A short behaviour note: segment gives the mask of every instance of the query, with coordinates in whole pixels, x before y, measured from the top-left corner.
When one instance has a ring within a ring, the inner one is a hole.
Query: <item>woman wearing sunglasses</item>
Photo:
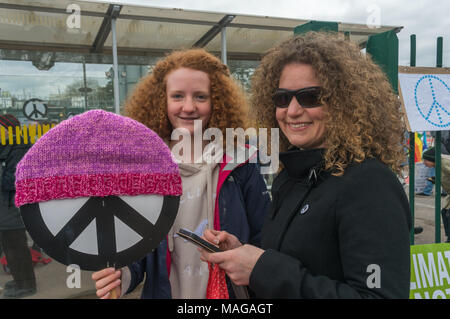
[[[269,51],[264,57],[253,78],[253,104],[257,109],[259,120],[267,127],[279,127],[281,131],[280,149],[286,151],[279,154],[283,167],[272,185],[273,204],[262,231],[262,246],[241,245],[235,237],[225,232],[205,231],[205,238],[228,250],[220,253],[202,253],[202,259],[218,264],[236,284],[248,285],[258,298],[409,298],[410,264],[409,231],[411,222],[408,200],[396,175],[405,156],[403,152],[403,127],[399,102],[383,72],[357,46],[334,35],[309,33],[287,40]]]

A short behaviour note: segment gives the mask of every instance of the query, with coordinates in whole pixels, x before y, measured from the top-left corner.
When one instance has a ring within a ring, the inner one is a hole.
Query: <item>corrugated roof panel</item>
[[[128,20],[119,19],[116,24],[117,32],[117,45],[121,48],[141,48],[166,49],[189,48],[205,33],[211,28],[209,26],[195,25],[187,25],[175,23],[165,23],[148,21]],[[105,43],[105,46],[112,46],[112,38],[110,33]]]
[[[105,3],[91,2],[86,1],[68,0],[59,0],[55,1],[43,0],[1,0],[0,3],[21,6],[26,6],[48,8],[59,9],[66,10],[69,5],[74,4],[78,5],[82,11],[88,11],[100,13],[105,13],[109,5]]]
[[[29,43],[46,44],[67,44],[88,45],[92,44],[102,22],[102,18],[92,17],[81,17],[81,28],[69,28],[67,25],[67,15],[55,13],[2,9],[0,12],[0,41],[16,41]]]
[[[46,1],[42,0],[0,0],[0,48],[29,48],[42,49],[46,47],[52,50],[64,49],[66,51],[82,50],[88,52],[93,49],[95,38],[99,39],[95,44],[95,49],[99,52],[112,46],[110,30],[107,24],[101,29],[102,23],[110,5],[108,1],[85,1],[63,0]],[[130,54],[134,51],[149,51],[157,52],[190,47],[199,40],[224,17],[233,13],[206,12],[167,8],[154,8],[149,1],[143,6],[132,6],[123,1],[113,1],[123,4],[117,22],[118,47]],[[236,15],[227,28],[227,49],[230,54],[247,55],[247,58],[256,58],[279,42],[292,35],[294,27],[308,22],[307,20],[262,16]],[[351,31],[350,39],[359,43],[364,43],[369,35],[395,29],[399,30],[399,27],[382,26],[374,28],[361,24],[339,23],[340,32]],[[66,21],[72,13],[67,13],[66,9],[71,3],[80,6],[81,24],[79,28],[69,28]],[[217,52],[221,50],[220,32],[205,46],[209,51]],[[103,45],[104,37],[108,38]]]
[[[231,53],[233,52],[238,53],[254,53],[258,54],[266,51],[280,42],[293,35],[293,31],[257,30],[253,29],[228,27],[226,30],[227,42],[227,51]],[[208,50],[213,51],[221,51],[221,37],[219,33],[205,48]]]
[[[294,19],[276,18],[267,16],[265,17],[261,16],[261,17],[245,15],[238,15],[232,22],[232,24],[239,24],[258,25],[276,27],[286,27],[293,28],[301,24],[308,22],[310,20],[298,20]]]
[[[168,18],[171,19],[192,20],[209,22],[214,23],[220,20],[225,14],[212,13],[208,13],[192,11],[188,11],[180,9],[168,9],[160,8],[142,7],[130,6],[124,5],[121,11],[121,15],[136,15],[146,17]]]

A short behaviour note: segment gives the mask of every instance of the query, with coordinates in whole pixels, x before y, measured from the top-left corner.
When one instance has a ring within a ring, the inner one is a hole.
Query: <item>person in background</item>
[[[423,191],[415,195],[424,196],[431,196],[435,181],[435,167],[433,166],[429,166],[430,170],[428,178],[427,176],[426,186]],[[441,131],[441,153],[444,155],[450,155],[450,130],[443,130],[445,131]],[[447,192],[445,190],[440,192],[442,196],[446,196]],[[436,132],[432,131],[431,134],[434,139],[436,136]]]
[[[450,155],[442,153],[441,156],[441,185],[443,190],[448,194],[450,191]],[[441,210],[441,214],[445,232],[446,238],[447,236],[446,242],[449,243],[450,241],[450,197],[445,195],[443,207]],[[435,148],[433,147],[428,149],[424,152],[422,156],[423,162],[426,167],[430,167],[435,168]]]
[[[101,298],[110,298],[112,289],[118,296],[132,291],[146,276],[141,298],[221,298],[234,297],[234,292],[228,281],[228,287],[218,284],[212,268],[200,261],[200,254],[197,247],[175,234],[181,227],[197,233],[200,237],[206,228],[218,231],[226,230],[236,236],[241,242],[259,246],[261,227],[270,203],[270,197],[257,163],[231,163],[225,154],[222,163],[209,163],[194,157],[194,143],[187,154],[187,161],[179,163],[180,174],[182,179],[183,191],[177,216],[167,239],[162,242],[155,251],[140,261],[118,270],[108,268],[93,274],[92,278],[96,282],[97,296]],[[158,62],[150,73],[140,81],[128,100],[125,109],[126,115],[144,124],[165,140],[173,152],[179,141],[170,138],[175,129],[184,129],[191,137],[191,142],[194,142],[195,121],[201,121],[200,132],[201,136],[207,128],[218,128],[225,138],[227,128],[246,128],[248,114],[247,103],[244,93],[230,75],[229,69],[216,57],[202,49],[192,49],[174,52]],[[224,145],[226,150],[234,145]],[[205,151],[205,142],[200,147]]]
[[[433,166],[434,167],[429,167],[430,169],[428,173],[428,177],[426,179],[426,185],[423,190],[422,192],[416,193],[416,195],[421,196],[431,196],[433,191],[434,186],[435,174],[435,167]]]
[[[5,136],[9,138],[8,128],[12,126],[14,140],[13,144],[9,144],[9,139],[5,145],[0,144],[1,182],[0,211],[0,219],[1,245],[5,255],[13,280],[6,283],[2,298],[22,298],[36,293],[36,280],[33,267],[31,254],[27,242],[26,230],[21,217],[19,210],[14,204],[15,190],[15,174],[16,166],[28,150],[31,145],[16,144],[15,139],[15,127],[20,126],[20,122],[12,114],[0,115],[0,127],[5,128]]]
[[[287,39],[266,54],[254,74],[252,81],[252,102],[264,127],[280,127],[280,140],[280,160],[284,167],[272,184],[273,206],[263,225],[261,248],[240,243],[236,237],[224,231],[218,233],[206,230],[204,237],[227,251],[215,253],[202,252],[202,260],[218,264],[236,285],[248,285],[257,298],[409,298],[410,276],[410,242],[411,216],[407,197],[398,177],[404,157],[404,125],[399,101],[383,71],[355,44],[336,35],[312,32]]]

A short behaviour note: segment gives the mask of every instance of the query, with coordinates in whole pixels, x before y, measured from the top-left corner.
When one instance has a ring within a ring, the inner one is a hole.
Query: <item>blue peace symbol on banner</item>
[[[450,113],[448,109],[450,105],[443,105],[441,101],[442,97],[436,95],[436,89],[440,87],[442,93],[446,91],[450,93],[450,89],[446,82],[434,75],[423,75],[417,82],[415,86],[414,93],[415,103],[418,110],[421,115],[426,121],[435,126],[444,128],[450,125]]]

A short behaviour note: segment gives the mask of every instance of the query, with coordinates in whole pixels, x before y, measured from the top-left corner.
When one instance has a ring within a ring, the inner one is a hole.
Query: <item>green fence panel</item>
[[[317,31],[334,32],[338,32],[338,23],[336,22],[313,21],[312,21],[308,21],[310,22],[300,25],[294,28],[294,33],[295,35],[305,33],[311,31]]]
[[[366,47],[367,53],[369,53],[374,61],[376,63],[381,67],[386,74],[395,92],[398,93],[398,66],[399,44],[398,38],[395,30],[385,32],[369,36]]]

